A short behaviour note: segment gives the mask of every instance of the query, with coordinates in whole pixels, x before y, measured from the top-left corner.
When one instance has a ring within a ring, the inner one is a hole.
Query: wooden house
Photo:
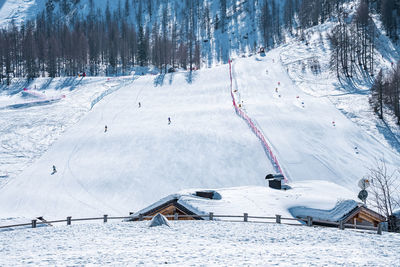
[[[349,224],[364,225],[377,227],[379,223],[386,221],[386,218],[380,214],[368,208],[361,204],[360,204],[349,213],[342,219],[345,223]]]
[[[149,209],[145,210],[142,212],[140,212],[140,215],[147,216],[154,216],[159,213],[165,216],[169,215],[174,216],[175,214],[182,215],[197,215],[182,205],[178,203],[178,198],[174,198],[168,200],[164,202],[160,202],[156,205],[153,206]],[[179,217],[178,220],[202,220],[202,218],[196,217]],[[136,217],[133,217],[132,221],[135,221],[140,220]],[[144,218],[144,220],[149,220],[149,218]]]

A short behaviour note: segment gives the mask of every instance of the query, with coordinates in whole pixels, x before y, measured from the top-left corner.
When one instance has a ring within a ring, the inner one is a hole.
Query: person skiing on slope
[[[52,167],[53,168],[53,172],[51,173],[52,175],[56,173],[57,172],[56,167],[54,164]]]
[[[171,120],[169,116],[168,118],[168,125],[172,124],[171,123]]]
[[[107,125],[105,125],[105,129],[104,132],[107,132],[107,128],[108,130]]]
[[[138,108],[141,108],[141,104],[142,103],[138,102]]]

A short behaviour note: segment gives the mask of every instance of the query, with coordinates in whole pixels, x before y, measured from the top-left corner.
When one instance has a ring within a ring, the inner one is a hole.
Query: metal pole
[[[339,228],[342,230],[346,229],[345,228],[344,223],[345,222],[341,220],[339,223]]]
[[[307,216],[307,226],[312,226],[312,217],[311,216]]]
[[[281,223],[281,215],[276,215],[276,223],[279,224]]]
[[[377,234],[382,235],[382,223],[379,223],[378,225]]]

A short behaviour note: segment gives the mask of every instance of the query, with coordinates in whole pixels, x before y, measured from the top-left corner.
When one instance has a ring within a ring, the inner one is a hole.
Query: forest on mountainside
[[[346,0],[249,0],[245,1],[229,0],[171,0],[167,1],[153,0],[129,0],[107,1],[105,8],[98,7],[94,0],[85,0],[89,6],[88,12],[79,12],[78,7],[84,0],[48,0],[45,9],[34,18],[21,25],[12,24],[0,31],[0,80],[9,84],[12,77],[24,77],[31,79],[38,77],[74,76],[83,72],[90,76],[127,74],[134,66],[156,66],[161,72],[173,71],[177,68],[192,70],[202,67],[208,67],[217,62],[226,63],[232,54],[255,53],[261,47],[271,48],[285,42],[288,36],[294,36],[305,41],[304,30],[329,20],[337,21],[337,25],[330,34],[332,47],[331,64],[338,77],[342,75],[350,79],[354,72],[360,69],[370,75],[375,74],[374,63],[376,28],[371,14],[378,15],[388,36],[396,42],[399,32],[400,0],[362,0],[353,16],[346,12],[342,5],[352,1]]]
[[[145,66],[152,65],[165,72],[169,69],[180,68],[192,70],[211,65],[216,62],[227,62],[231,54],[254,53],[262,46],[268,49],[285,42],[286,31],[291,35],[298,34],[304,29],[329,19],[338,9],[343,1],[330,0],[310,1],[288,0],[284,3],[273,0],[255,0],[241,1],[221,0],[217,1],[201,0],[152,1],[142,0],[108,1],[104,9],[95,6],[95,1],[88,0],[89,12],[81,13],[77,9],[82,1],[76,0],[47,0],[46,9],[36,15],[35,19],[26,22],[22,25],[12,24],[0,31],[0,81],[5,79],[8,85],[11,77],[26,77],[30,79],[37,77],[73,76],[84,71],[90,76],[123,74],[128,72],[135,65]],[[319,9],[309,8],[317,2]],[[313,11],[318,10],[318,14]]]

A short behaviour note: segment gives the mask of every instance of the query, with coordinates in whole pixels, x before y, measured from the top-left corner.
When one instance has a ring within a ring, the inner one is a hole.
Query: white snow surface
[[[9,25],[13,20],[16,25],[21,25],[20,24],[28,19],[34,18],[38,13],[42,11],[45,7],[46,0],[0,0],[0,27],[5,27]]]
[[[262,129],[287,177],[293,181],[310,180],[310,179],[330,181],[349,188],[356,190],[356,181],[368,173],[368,168],[375,166],[377,159],[385,158],[389,169],[394,169],[400,165],[400,158],[398,153],[384,141],[384,135],[378,133],[373,136],[354,123],[339,110],[326,98],[307,94],[292,81],[280,59],[281,47],[268,53],[266,57],[252,57],[234,61],[233,68],[234,77],[237,83],[238,97],[247,113]]]
[[[350,230],[343,230],[328,228],[255,223],[210,221],[170,221],[171,227],[148,227],[146,222],[75,224],[68,226],[43,227],[34,229],[15,230],[0,232],[0,266],[13,266],[17,265],[30,266],[47,265],[56,266],[60,265],[73,266],[93,265],[134,266],[140,265],[153,266],[168,264],[175,266],[316,266],[400,266],[400,261],[397,249],[400,245],[400,235],[385,232],[382,236],[372,233],[361,233]]]
[[[27,143],[25,134],[16,135],[14,127],[30,132],[30,136],[40,136],[32,143],[44,145],[42,150],[30,149],[37,155],[30,158],[34,161],[18,176],[8,179],[0,190],[0,202],[8,204],[0,206],[0,218],[12,218],[42,216],[49,218],[72,216],[77,217],[99,216],[99,214],[125,215],[132,211],[137,211],[166,196],[187,188],[222,188],[242,186],[263,186],[265,175],[274,171],[271,163],[267,158],[259,141],[243,121],[235,115],[229,90],[229,73],[227,65],[194,72],[192,78],[185,72],[169,74],[164,76],[144,76],[135,80],[131,77],[111,79],[83,78],[83,84],[65,92],[66,98],[47,106],[30,107],[16,111],[2,110],[5,130],[7,139],[1,143],[16,142],[15,147],[24,150],[23,146]],[[280,48],[267,53],[266,57],[257,56],[233,60],[233,69],[235,97],[243,109],[262,131],[290,182],[317,180],[329,181],[358,193],[357,181],[366,174],[377,158],[384,156],[389,168],[400,166],[400,156],[378,136],[372,136],[344,115],[326,98],[304,93],[290,78],[280,60]],[[62,127],[49,137],[42,135],[59,123]],[[58,173],[51,175],[52,165],[56,165]],[[47,120],[49,116],[57,116],[56,121]],[[20,124],[16,118],[24,119],[26,123]],[[282,214],[288,211],[280,210],[272,213]],[[332,197],[332,202],[336,202],[340,196]],[[166,122],[169,116],[172,121],[171,125]],[[333,209],[333,204],[323,209]],[[46,89],[56,88],[50,84]],[[137,108],[139,100],[143,107]],[[109,131],[103,132],[106,124]],[[39,118],[41,122],[35,127]]]
[[[237,118],[232,108],[228,82],[229,76],[227,65],[194,73],[193,84],[187,84],[187,73],[177,73],[165,76],[164,86],[154,86],[155,76],[140,77],[130,85],[126,85],[103,98],[76,123],[72,126],[67,128],[39,159],[0,189],[0,200],[8,204],[0,206],[0,217],[38,216],[53,217],[78,216],[83,217],[102,214],[127,215],[129,211],[135,211],[148,205],[164,196],[186,188],[199,187],[215,188],[250,185],[263,185],[265,174],[271,172],[272,168],[258,140],[241,120]],[[82,99],[89,108],[94,98],[93,94],[89,99]],[[106,86],[99,83],[92,86],[103,89],[97,91],[104,91]],[[56,165],[57,173],[51,176],[52,165]],[[85,86],[72,92],[91,90]],[[32,123],[39,114],[26,119]],[[68,106],[64,106],[65,112],[74,112]],[[34,106],[33,111],[40,112],[41,108]],[[62,116],[69,117],[68,113],[57,112]],[[171,126],[166,122],[169,116],[172,121]],[[14,112],[8,112],[9,118],[13,118]],[[29,109],[22,114],[29,117]],[[40,117],[46,117],[45,108]],[[104,132],[105,125],[109,126],[108,131]],[[55,105],[62,105],[64,99]],[[137,108],[140,100],[142,108]],[[103,79],[104,84],[111,83]],[[115,82],[122,81],[118,77]]]

